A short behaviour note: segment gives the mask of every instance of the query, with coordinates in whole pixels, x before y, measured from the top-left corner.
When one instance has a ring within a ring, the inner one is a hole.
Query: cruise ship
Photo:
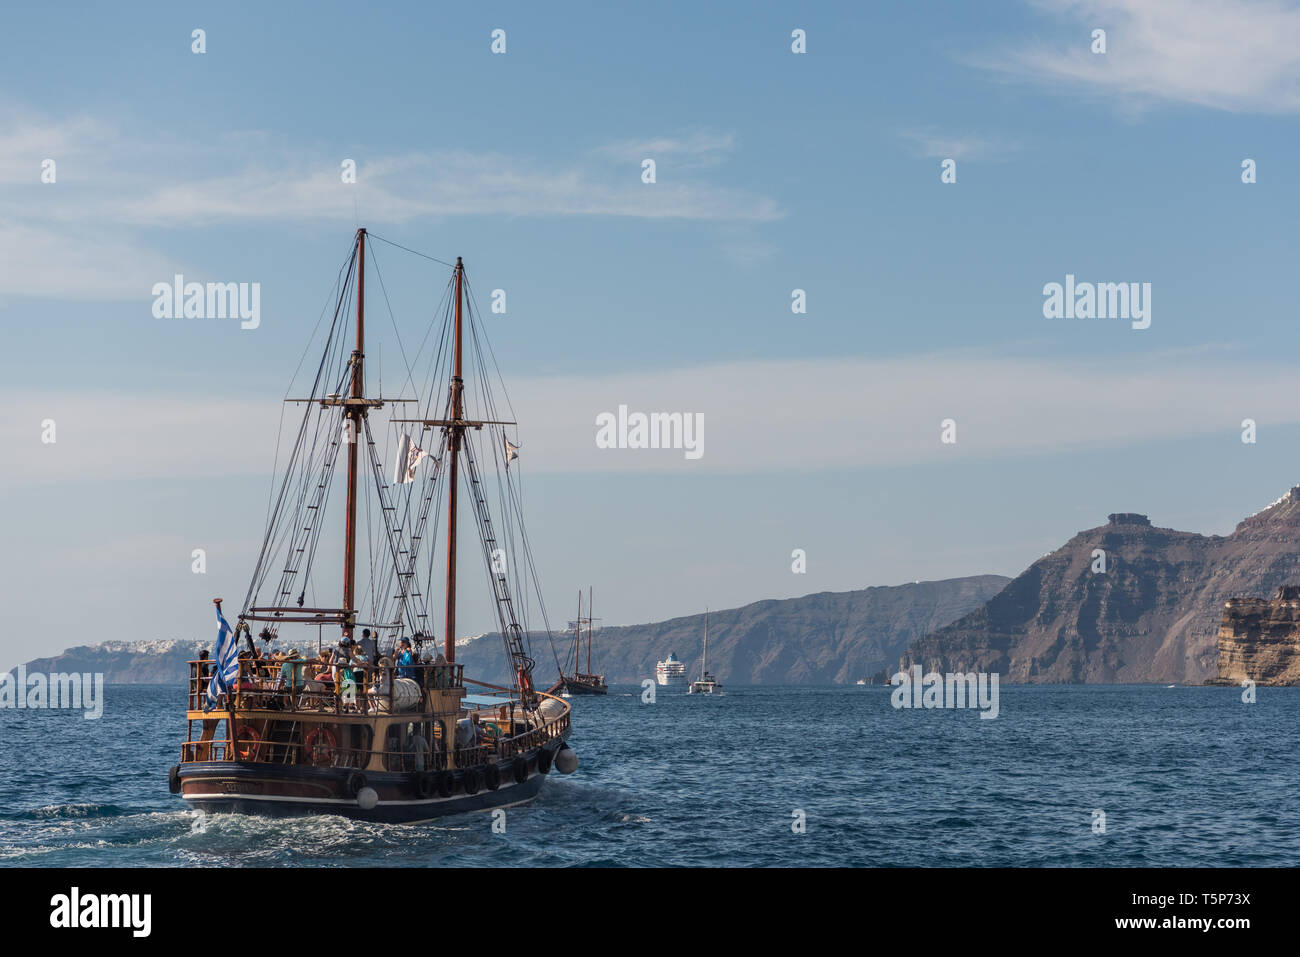
[[[684,686],[688,683],[684,664],[676,658],[675,653],[670,652],[668,659],[657,662],[656,675],[658,684],[662,686]]]

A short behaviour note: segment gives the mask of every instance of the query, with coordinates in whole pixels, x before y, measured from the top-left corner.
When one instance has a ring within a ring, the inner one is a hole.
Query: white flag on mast
[[[508,438],[503,435],[507,468],[511,460],[518,458],[518,452],[520,447],[512,444]]]
[[[418,464],[430,454],[416,446],[408,434],[402,433],[394,469],[393,484],[406,484],[414,481]]]

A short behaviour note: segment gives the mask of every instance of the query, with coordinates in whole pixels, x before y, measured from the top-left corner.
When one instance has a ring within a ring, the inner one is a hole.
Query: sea
[[[1251,704],[1233,687],[1001,686],[998,717],[981,720],[978,710],[895,709],[889,686],[731,687],[710,698],[657,687],[651,703],[640,686],[614,686],[607,697],[575,698],[572,743],[581,764],[571,776],[552,772],[537,800],[507,810],[503,831],[486,812],[417,825],[374,825],[332,816],[272,819],[191,811],[167,790],[168,768],[179,759],[185,701],[182,687],[109,686],[100,720],[85,720],[79,712],[0,710],[0,866],[111,866],[294,867],[555,866],[888,867],[911,866],[1293,866],[1300,862],[1300,688],[1259,688]]]

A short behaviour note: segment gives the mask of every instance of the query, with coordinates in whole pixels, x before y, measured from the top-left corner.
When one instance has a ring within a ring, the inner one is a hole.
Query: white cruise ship
[[[685,665],[676,658],[675,653],[670,652],[668,659],[657,662],[656,675],[658,684],[662,686],[683,686],[687,684]]]

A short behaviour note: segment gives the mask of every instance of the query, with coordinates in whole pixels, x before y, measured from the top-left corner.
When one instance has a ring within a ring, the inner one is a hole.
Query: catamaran
[[[218,637],[212,658],[190,662],[187,735],[168,784],[190,806],[208,811],[265,814],[331,813],[371,821],[411,822],[525,802],[538,793],[549,770],[575,771],[578,759],[569,746],[570,706],[559,697],[533,690],[527,591],[511,589],[514,581],[531,584],[547,635],[550,631],[522,518],[517,445],[506,432],[517,423],[500,415],[488,371],[495,368],[460,257],[451,268],[438,322],[431,323],[412,358],[393,321],[407,386],[417,390],[415,369],[427,360],[427,387],[409,397],[366,396],[366,262],[380,238],[359,228],[336,283],[331,324],[317,324],[325,346],[307,397],[286,399],[305,408],[277,489],[274,485],[265,537],[247,594],[232,629],[217,598]],[[463,483],[479,539],[493,608],[513,677],[508,686],[471,680],[456,659],[459,503]],[[324,533],[339,458],[347,464],[343,517],[341,600],[336,606],[317,605],[318,589],[338,587],[334,562],[322,563],[336,543]],[[419,417],[390,416],[383,437],[397,458],[389,483],[372,421],[381,410],[415,405]],[[442,652],[438,653],[428,601],[444,568]],[[445,502],[446,563],[438,566],[434,548]],[[492,496],[500,504],[506,535],[500,540],[487,503]],[[469,396],[463,366],[468,351],[476,389]],[[355,333],[348,350],[348,318],[355,303]],[[486,481],[483,462],[495,461],[495,483]],[[314,639],[318,654],[303,651]]]
[[[712,694],[723,689],[722,686],[707,669],[708,617],[708,610],[706,609],[704,620],[704,633],[701,675],[699,679],[692,681],[688,688],[688,694]]]

